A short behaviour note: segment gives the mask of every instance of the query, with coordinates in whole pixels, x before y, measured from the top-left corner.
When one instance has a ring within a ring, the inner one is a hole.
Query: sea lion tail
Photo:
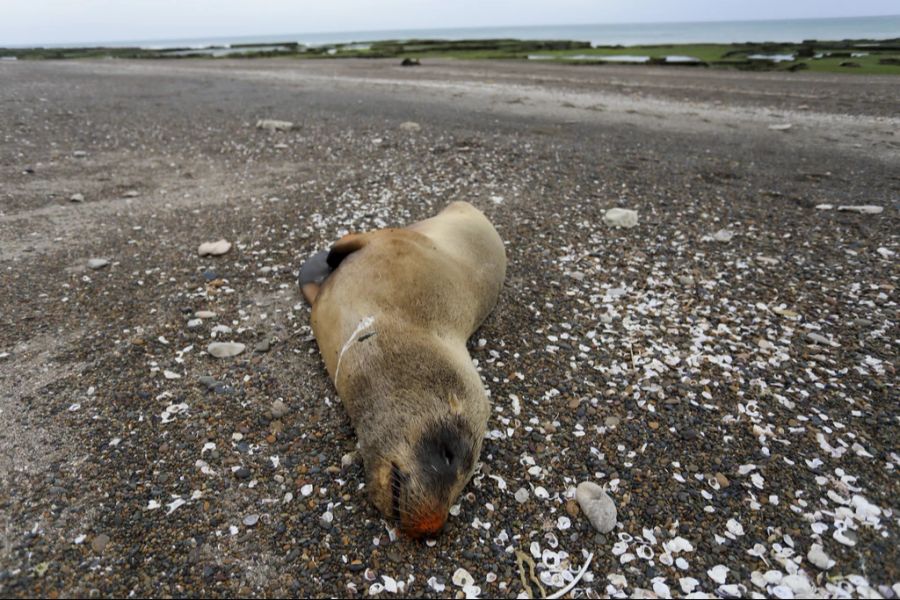
[[[367,234],[351,233],[344,236],[339,240],[328,250],[321,251],[315,254],[306,261],[301,268],[298,275],[299,284],[302,292],[307,301],[312,305],[318,293],[321,286],[328,277],[348,255],[365,246],[369,238]]]

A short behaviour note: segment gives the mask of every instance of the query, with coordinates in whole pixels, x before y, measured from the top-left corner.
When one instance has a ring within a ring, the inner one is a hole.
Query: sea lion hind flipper
[[[327,261],[329,251],[325,250],[317,253],[310,257],[302,266],[298,275],[298,279],[303,295],[311,305],[314,301],[321,285],[333,270],[329,265]]]
[[[369,235],[364,233],[349,233],[333,244],[327,255],[327,264],[333,270],[337,268],[344,259],[349,255],[365,246],[369,240]]]

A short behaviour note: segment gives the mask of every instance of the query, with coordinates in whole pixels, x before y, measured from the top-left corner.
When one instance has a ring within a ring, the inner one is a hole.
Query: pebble
[[[421,130],[421,124],[411,121],[407,121],[400,124],[399,128],[404,131],[411,132],[417,132]]]
[[[860,205],[856,206],[846,205],[838,206],[838,211],[853,212],[864,214],[879,214],[883,212],[883,207],[875,205]]]
[[[805,337],[816,344],[820,344],[835,347],[841,346],[828,338],[822,335],[815,332],[809,332]]]
[[[105,534],[101,534],[94,537],[91,543],[91,547],[93,551],[97,554],[102,554],[110,540],[109,536]]]
[[[290,410],[288,406],[280,399],[273,401],[270,410],[273,418],[278,419],[283,417],[288,414]]]
[[[237,469],[234,472],[235,477],[242,480],[248,479],[251,475],[250,470],[246,467],[242,466]]]
[[[211,355],[217,358],[226,358],[236,356],[240,354],[245,350],[246,346],[242,343],[230,342],[213,342],[208,345],[207,352]]]
[[[638,225],[638,214],[636,210],[617,208],[613,208],[606,211],[603,217],[603,222],[610,227],[632,228]]]
[[[197,318],[204,319],[211,319],[217,317],[217,313],[211,311],[205,310],[201,310],[194,313]]]
[[[734,236],[734,232],[727,230],[723,229],[718,231],[712,236],[712,240],[719,242],[726,243],[731,241]]]
[[[135,190],[127,190],[123,195],[123,197],[128,198],[134,198],[139,196],[139,192]]]
[[[830,210],[834,209],[834,205],[829,203],[824,203],[820,204],[816,204],[815,209],[820,210]]]
[[[608,533],[615,527],[617,519],[617,511],[613,501],[600,486],[592,482],[587,481],[579,484],[576,490],[576,499],[580,507],[596,530],[602,533]]]
[[[69,201],[79,203],[84,201],[84,197],[83,194],[79,193],[75,193],[70,196]]]
[[[214,377],[207,375],[198,377],[198,381],[208,389],[212,389],[216,387],[219,383]]]
[[[268,352],[271,348],[272,343],[270,338],[266,338],[260,342],[255,345],[254,351],[258,353],[264,353]]]
[[[769,125],[769,129],[775,131],[786,131],[792,129],[792,124],[788,123],[782,124],[775,124]]]
[[[87,156],[89,154],[85,151],[79,150],[75,150],[72,154],[73,157],[78,158],[82,158]]]
[[[217,256],[227,253],[231,247],[231,243],[223,239],[221,239],[215,242],[207,242],[200,244],[198,251],[200,256],[210,255]]]
[[[529,492],[526,488],[522,487],[517,490],[514,495],[515,500],[521,504],[527,502],[530,496]]]
[[[188,321],[186,325],[187,329],[195,329],[200,327],[203,323],[202,319],[196,318],[198,319],[192,319]]]
[[[248,527],[252,527],[256,525],[259,519],[259,514],[251,514],[243,517],[243,524]]]
[[[261,119],[256,122],[256,128],[271,131],[288,131],[294,128],[294,122],[271,119]]]
[[[91,270],[97,270],[106,266],[109,264],[109,260],[101,258],[92,258],[88,260],[87,265]]]

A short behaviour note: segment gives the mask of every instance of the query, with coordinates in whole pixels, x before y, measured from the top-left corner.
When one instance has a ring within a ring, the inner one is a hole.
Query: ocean
[[[137,46],[156,49],[178,47],[199,47],[254,43],[297,42],[308,45],[359,42],[393,39],[475,39],[502,38],[576,40],[590,42],[594,45],[643,45],[681,43],[797,42],[807,39],[830,40],[855,39],[881,39],[900,38],[900,15],[876,17],[707,22],[610,24],[526,26],[432,29],[417,29],[312,33],[288,33],[273,35],[257,35],[161,40],[139,40],[77,44],[81,46]]]

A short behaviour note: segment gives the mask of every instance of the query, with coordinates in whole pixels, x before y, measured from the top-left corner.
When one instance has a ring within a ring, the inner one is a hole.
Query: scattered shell
[[[856,206],[846,205],[838,206],[838,211],[853,212],[864,214],[879,214],[883,212],[883,207],[875,205],[860,205]]]
[[[824,551],[823,547],[819,544],[812,544],[812,545],[807,555],[808,560],[815,566],[821,570],[828,570],[836,564],[834,560],[829,557]]]
[[[88,268],[93,270],[97,270],[106,266],[109,264],[109,260],[102,258],[90,258],[87,263]]]
[[[71,195],[69,199],[71,202],[80,203],[84,201],[84,197],[82,193],[76,193]]]
[[[400,124],[399,128],[404,131],[411,132],[417,132],[421,130],[421,125],[415,122],[411,121],[407,121]]]
[[[601,533],[608,533],[616,526],[617,512],[614,502],[606,493],[602,487],[592,482],[581,482],[576,489],[576,500],[594,528]]]
[[[243,517],[243,524],[248,527],[252,527],[256,525],[259,519],[259,514],[251,514]]]
[[[792,124],[788,123],[782,124],[775,124],[769,125],[769,129],[775,131],[786,131],[792,129]]]

